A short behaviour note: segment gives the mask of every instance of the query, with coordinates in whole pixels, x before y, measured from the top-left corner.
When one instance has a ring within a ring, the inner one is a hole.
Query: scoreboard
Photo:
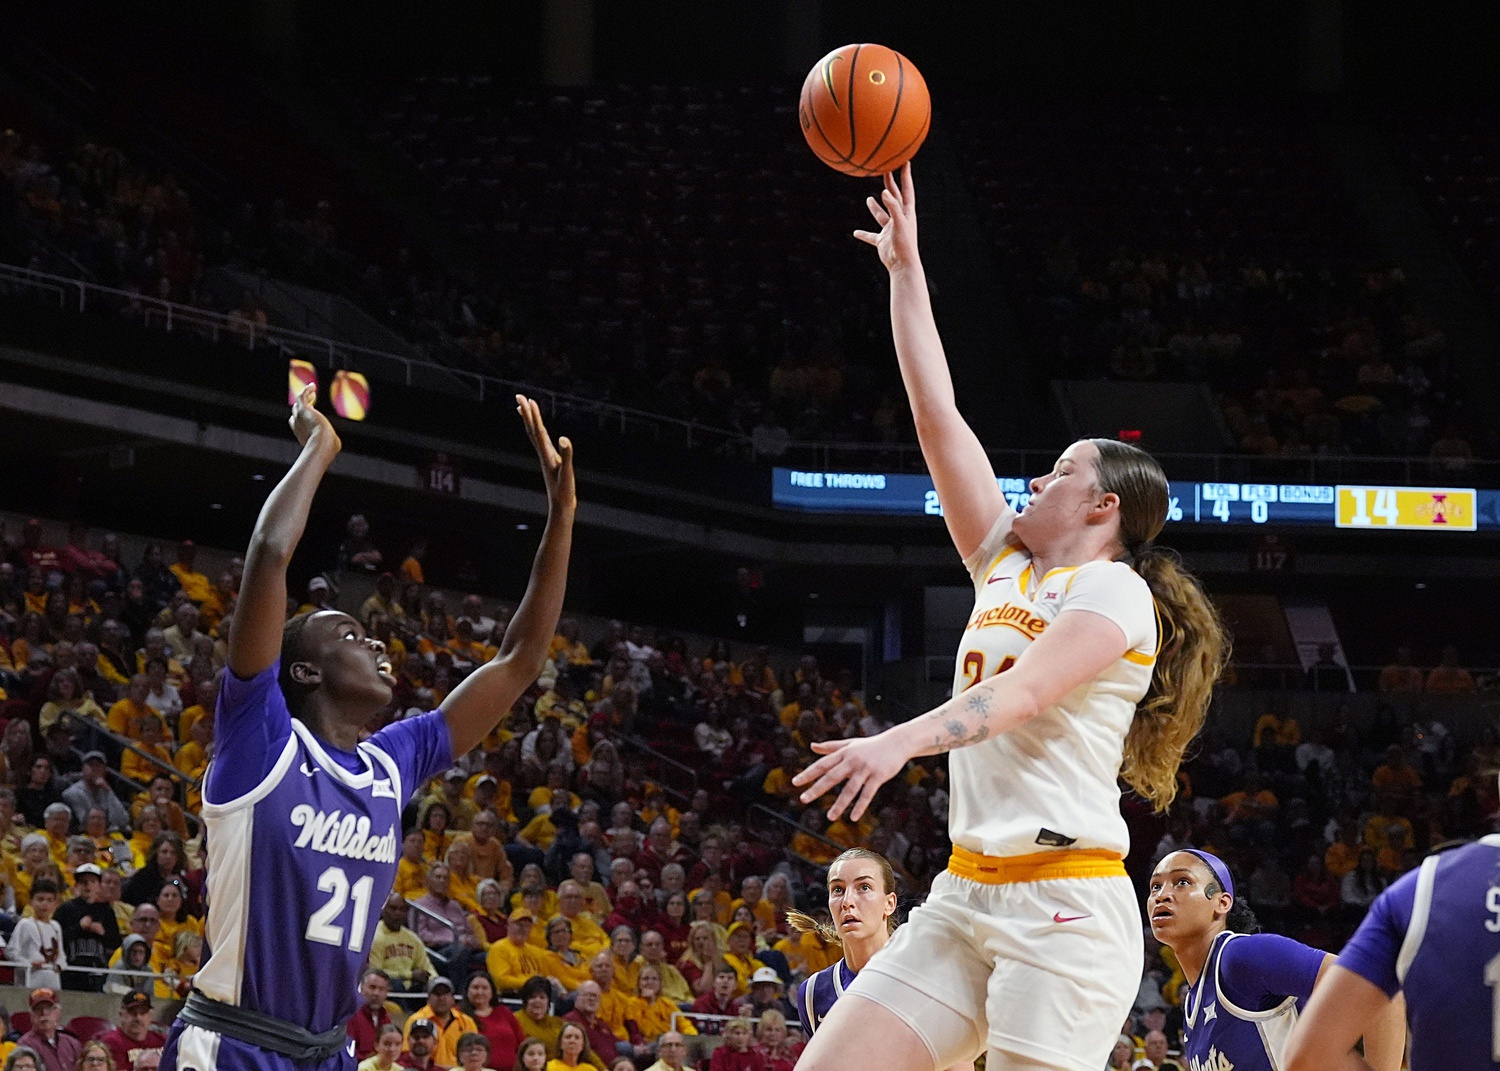
[[[1200,526],[1292,526],[1373,530],[1484,531],[1500,532],[1500,490],[1445,487],[1286,484],[1171,481],[1168,524]],[[859,515],[942,515],[942,505],[929,475],[810,471],[777,467],[772,474],[773,505],[791,511]],[[1021,509],[1030,498],[1028,479],[1006,476],[996,482],[1013,508]]]

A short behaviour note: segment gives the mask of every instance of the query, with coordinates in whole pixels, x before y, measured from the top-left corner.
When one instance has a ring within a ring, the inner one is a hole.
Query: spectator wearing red
[[[140,1058],[154,1052],[159,1054],[166,1044],[166,1036],[152,1027],[152,997],[143,990],[132,990],[123,996],[116,1027],[103,1035],[99,1040],[110,1050],[117,1068],[135,1068]]]
[[[514,1067],[519,1048],[526,1035],[516,1017],[507,1006],[495,1003],[495,986],[488,975],[482,971],[473,975],[466,988],[464,1008],[474,1020],[480,1034],[489,1042],[490,1052],[488,1066],[502,1069]]]
[[[709,1064],[709,1071],[766,1071],[765,1057],[752,1046],[751,1026],[747,1019],[737,1018],[726,1024],[724,1032],[725,1043],[715,1050]]]
[[[693,1002],[690,1010],[701,1015],[732,1017],[737,1014],[736,990],[738,986],[738,975],[733,967],[720,961],[710,990]],[[726,1022],[722,1019],[696,1021],[700,1033],[707,1035],[716,1035],[724,1032]]]
[[[377,968],[367,968],[361,982],[360,992],[363,1002],[347,1022],[347,1032],[354,1041],[354,1053],[356,1061],[362,1061],[374,1054],[382,1026],[393,1022],[387,1002],[390,990],[390,978],[384,971]]]

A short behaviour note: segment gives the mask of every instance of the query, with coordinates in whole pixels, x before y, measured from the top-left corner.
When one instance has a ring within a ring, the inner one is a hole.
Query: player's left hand
[[[550,503],[554,508],[575,509],[577,504],[573,465],[572,444],[566,436],[559,438],[555,448],[545,426],[539,406],[535,400],[518,394],[516,398],[518,411],[523,419],[528,436],[537,452],[541,465]]]
[[[812,743],[812,749],[822,756],[793,778],[793,784],[799,787],[810,785],[799,797],[803,805],[812,802],[840,785],[845,785],[826,815],[834,822],[847,812],[854,822],[862,818],[880,787],[899,772],[911,757],[891,729],[872,737]]]

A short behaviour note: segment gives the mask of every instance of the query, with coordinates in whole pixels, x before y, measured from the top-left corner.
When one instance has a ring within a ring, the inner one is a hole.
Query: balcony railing
[[[597,428],[660,443],[816,471],[924,472],[926,467],[915,443],[833,443],[794,441],[775,451],[759,449],[751,435],[414,357],[351,344],[318,334],[247,322],[232,315],[122,289],[0,262],[0,293],[27,293],[78,313],[101,307],[166,331],[189,331],[214,342],[227,341],[250,348],[271,347],[287,358],[297,357],[331,370],[359,371],[372,379],[481,401],[523,392],[536,398],[549,419],[562,414],[593,423]],[[1264,458],[1246,454],[1157,454],[1172,479],[1321,484],[1350,483],[1500,487],[1500,461],[1455,462],[1419,457],[1364,456]],[[1061,444],[1045,448],[989,450],[997,475],[1024,476],[1050,470]]]

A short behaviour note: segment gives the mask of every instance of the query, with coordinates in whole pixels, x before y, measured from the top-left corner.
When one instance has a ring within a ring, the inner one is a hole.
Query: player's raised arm
[[[564,598],[573,521],[577,503],[570,441],[562,437],[554,448],[536,401],[517,395],[517,404],[528,434],[538,454],[547,489],[549,508],[548,520],[524,596],[508,626],[496,656],[458,685],[443,704],[454,756],[463,755],[483,739],[540,673],[560,616]]]
[[[244,575],[228,641],[228,666],[240,678],[249,679],[272,665],[280,655],[286,611],[286,568],[302,536],[317,487],[342,445],[329,420],[314,408],[315,388],[309,386],[298,396],[288,423],[302,448],[298,458],[264,503],[246,552]]]
[[[855,237],[876,247],[890,275],[892,329],[900,368],[926,463],[934,481],[950,535],[961,557],[973,554],[1001,516],[1014,514],[998,487],[986,452],[957,407],[951,376],[932,310],[924,272],[918,252],[916,202],[910,163],[905,165],[899,186],[892,175],[887,175],[880,199],[866,198],[881,232],[855,231]]]

